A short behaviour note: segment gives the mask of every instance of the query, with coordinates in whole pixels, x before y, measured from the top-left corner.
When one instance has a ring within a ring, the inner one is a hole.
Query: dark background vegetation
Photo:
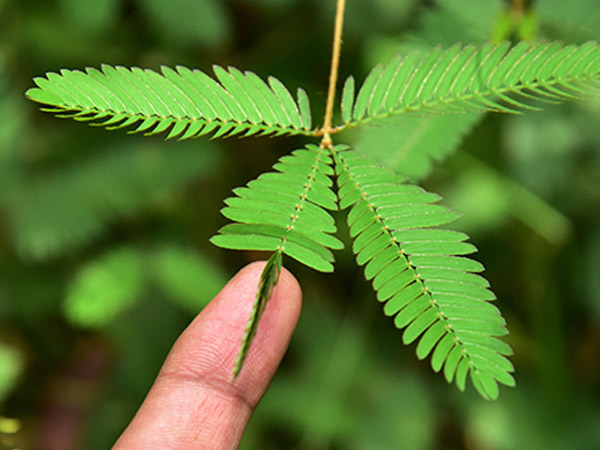
[[[263,255],[222,251],[206,241],[225,221],[218,212],[227,193],[271,167],[278,157],[305,143],[297,138],[262,138],[178,143],[102,130],[42,114],[22,96],[34,76],[65,68],[97,67],[103,63],[151,67],[180,64],[209,71],[212,63],[252,70],[261,76],[276,75],[292,89],[302,85],[311,97],[315,122],[320,122],[326,91],[335,0],[0,0],[0,449],[108,449],[136,411],[174,340],[194,315],[242,265]],[[338,253],[335,275],[316,274],[287,259],[286,263],[304,287],[304,310],[289,351],[271,387],[250,423],[242,449],[491,449],[600,449],[600,99],[585,102],[547,107],[540,113],[478,117],[448,140],[457,151],[419,176],[425,186],[444,195],[447,204],[465,213],[457,226],[470,232],[511,332],[507,339],[515,351],[517,389],[503,388],[498,402],[486,403],[469,386],[463,395],[401,344],[401,335],[382,311],[348,250]],[[341,77],[352,73],[361,81],[373,64],[409,47],[508,39],[557,39],[577,43],[600,38],[600,10],[596,0],[501,1],[497,0],[348,0]],[[384,161],[395,156],[393,148],[378,154]],[[340,235],[346,232],[340,212]]]

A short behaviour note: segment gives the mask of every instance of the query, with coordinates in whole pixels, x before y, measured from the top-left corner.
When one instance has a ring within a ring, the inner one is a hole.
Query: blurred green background
[[[105,63],[151,67],[180,64],[209,71],[213,63],[252,70],[263,77],[273,73],[293,90],[302,85],[310,95],[316,123],[322,114],[326,91],[335,0],[0,0],[0,449],[108,449],[138,408],[172,343],[190,320],[242,265],[263,255],[217,250],[206,241],[225,221],[218,212],[229,191],[269,169],[277,158],[306,142],[296,138],[261,138],[175,143],[89,127],[40,113],[23,95],[35,76],[65,68],[81,68]],[[304,310],[287,356],[247,430],[241,449],[357,450],[400,449],[600,449],[600,102],[596,98],[587,102],[545,107],[545,111],[522,116],[468,115],[402,121],[397,125],[401,147],[369,145],[373,130],[345,135],[346,141],[394,166],[445,197],[447,204],[465,213],[456,226],[470,232],[509,326],[518,388],[502,390],[498,402],[486,403],[469,386],[463,395],[430,370],[428,361],[418,361],[382,310],[348,250],[338,253],[335,275],[316,274],[289,260],[284,264],[296,274],[304,289]],[[341,77],[352,73],[361,81],[373,64],[410,48],[505,39],[560,39],[573,44],[600,38],[600,10],[596,0],[348,0]],[[445,148],[432,148],[431,134],[444,133]],[[340,236],[347,234],[340,212]]]

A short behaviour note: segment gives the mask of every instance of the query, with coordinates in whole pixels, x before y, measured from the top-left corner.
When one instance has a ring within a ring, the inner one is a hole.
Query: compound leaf
[[[59,116],[93,123],[111,129],[137,126],[129,132],[136,133],[142,132],[148,135],[168,132],[167,137],[185,139],[213,133],[213,137],[257,134],[312,134],[308,96],[303,90],[299,90],[298,105],[282,82],[270,76],[267,84],[250,71],[244,73],[233,67],[226,69],[214,65],[216,80],[201,71],[179,66],[174,69],[162,66],[162,74],[149,69],[104,66],[100,69],[88,68],[84,71],[62,69],[59,74],[50,72],[44,77],[35,78],[36,87],[30,89],[25,93],[29,99],[44,105],[43,109]]]
[[[431,114],[462,112],[489,111],[516,113],[524,109],[540,109],[532,104],[532,100],[555,102],[583,97],[589,94],[591,89],[597,88],[600,80],[600,45],[591,41],[581,45],[566,45],[560,42],[546,42],[535,44],[523,41],[511,47],[510,43],[504,42],[496,45],[489,43],[478,47],[454,45],[446,50],[436,47],[429,52],[413,52],[402,58],[397,57],[385,66],[377,65],[366,78],[358,92],[351,121],[346,126],[352,126],[406,113]],[[352,103],[352,99],[346,97],[343,101],[347,105]]]
[[[468,373],[479,393],[488,400],[498,397],[498,383],[514,386],[513,366],[505,356],[511,354],[510,348],[497,338],[506,334],[505,322],[497,308],[489,302],[496,298],[488,288],[488,282],[478,274],[482,269],[481,265],[465,256],[476,251],[475,247],[466,242],[468,236],[463,233],[440,228],[456,219],[458,214],[436,203],[440,198],[406,182],[405,178],[388,170],[347,147],[339,146],[335,148],[336,171],[338,176],[340,205],[349,206],[348,223],[358,264],[365,266],[365,277],[371,280],[379,301],[385,302],[384,312],[393,317],[397,328],[404,328],[403,341],[407,345],[420,338],[417,348],[417,356],[421,359],[433,352],[431,364],[435,372],[444,367],[444,374],[449,383],[454,379],[462,391]]]
[[[304,264],[319,271],[328,272],[333,271],[333,255],[329,249],[339,249],[344,246],[339,240],[330,234],[336,231],[334,220],[326,210],[337,210],[336,196],[331,189],[333,183],[329,177],[333,174],[332,160],[327,151],[314,145],[307,145],[306,149],[296,150],[291,155],[282,157],[274,167],[278,171],[266,173],[248,183],[247,187],[234,189],[235,196],[225,200],[226,206],[221,213],[229,219],[236,222],[225,226],[210,240],[216,245],[225,248],[243,250],[262,250],[282,252]]]

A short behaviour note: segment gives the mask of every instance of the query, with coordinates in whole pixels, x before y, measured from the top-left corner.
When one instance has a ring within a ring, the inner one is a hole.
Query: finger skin
[[[286,269],[282,269],[279,281],[264,312],[246,362],[236,381],[232,384],[232,372],[247,321],[250,316],[260,275],[265,263],[257,262],[244,267],[193,321],[177,340],[141,408],[112,450],[230,449],[237,448],[248,419],[267,388],[287,348],[300,313],[301,303],[301,291],[298,282]]]

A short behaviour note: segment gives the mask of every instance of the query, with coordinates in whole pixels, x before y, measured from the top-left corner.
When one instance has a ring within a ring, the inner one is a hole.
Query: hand
[[[298,282],[287,270],[282,269],[279,281],[260,321],[257,333],[244,366],[236,381],[232,384],[232,372],[246,324],[250,314],[264,262],[250,264],[242,269],[195,319],[177,340],[148,395],[133,420],[114,446],[112,450],[233,449],[237,447],[251,414],[266,390],[287,348],[299,316],[301,304],[301,291]]]

